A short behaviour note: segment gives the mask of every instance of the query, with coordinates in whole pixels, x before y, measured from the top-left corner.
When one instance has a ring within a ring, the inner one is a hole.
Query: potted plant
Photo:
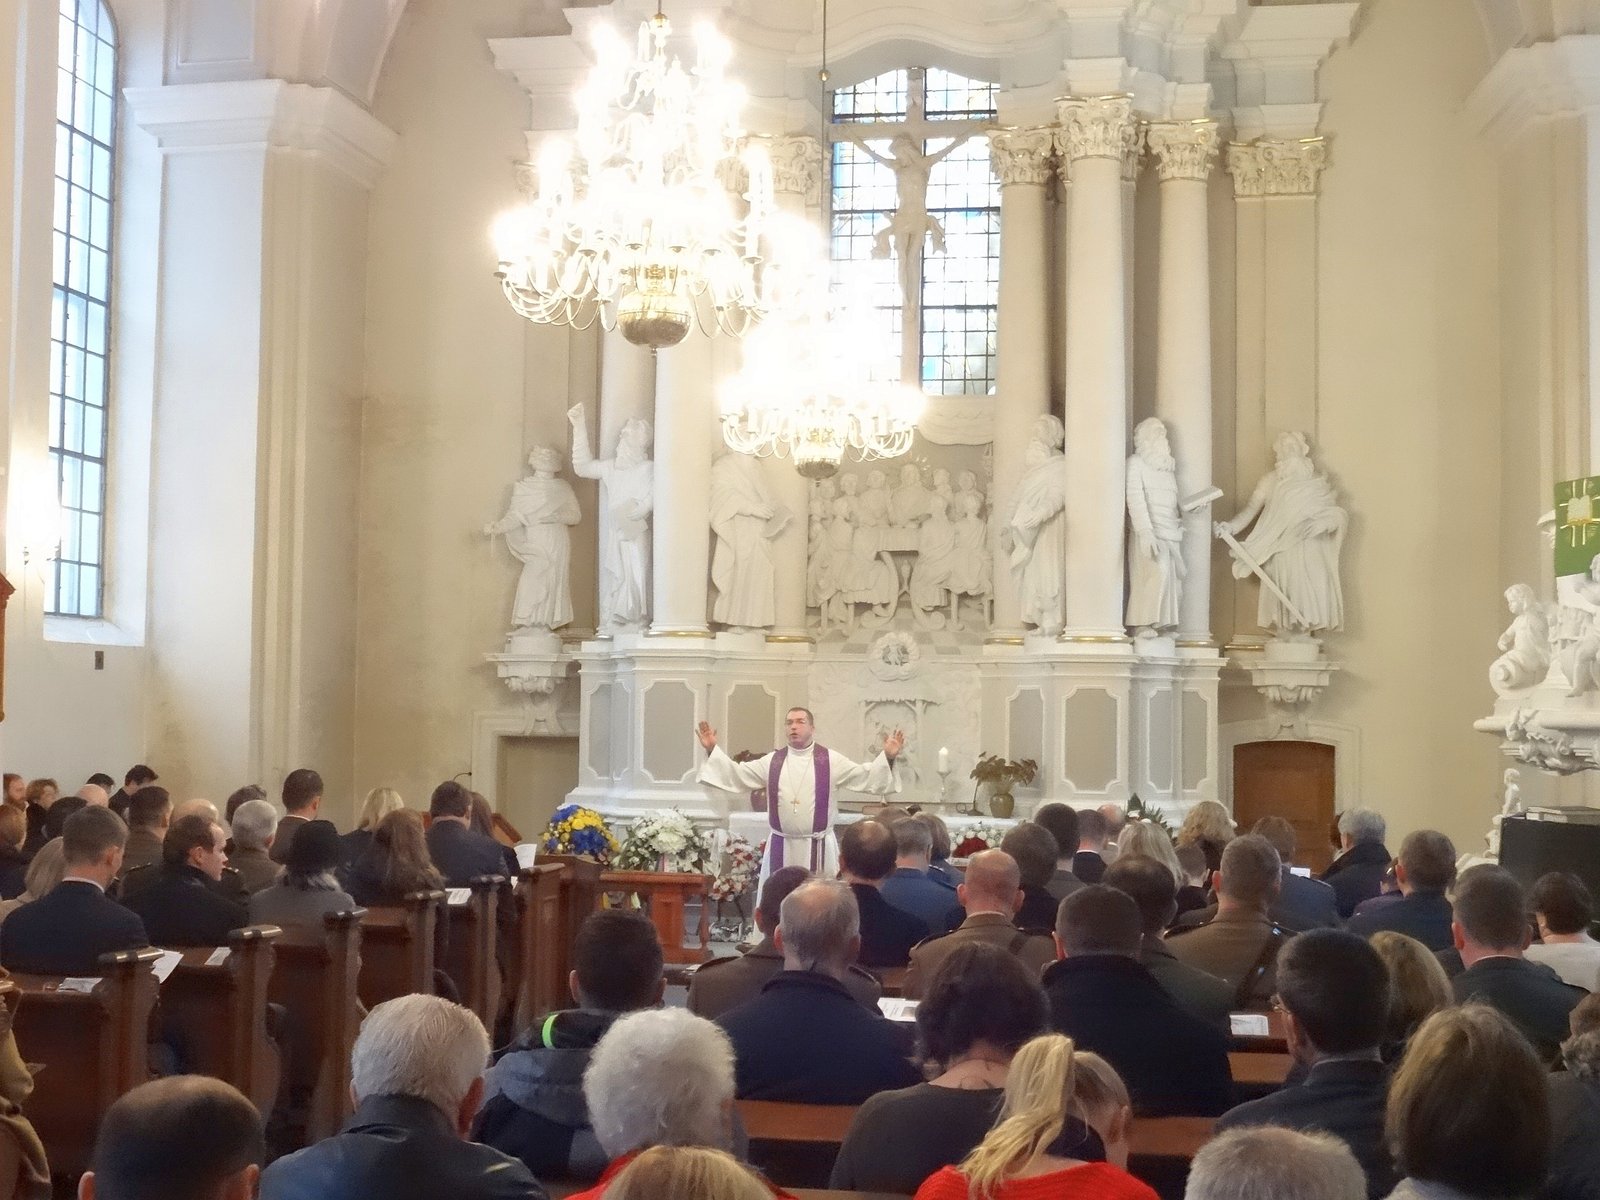
[[[995,755],[981,754],[971,772],[971,776],[979,785],[988,784],[990,788],[989,803],[990,815],[1000,818],[1012,817],[1015,803],[1012,789],[1019,784],[1030,784],[1036,778],[1038,767],[1033,759],[1011,760]],[[975,786],[974,803],[976,808],[977,790]]]

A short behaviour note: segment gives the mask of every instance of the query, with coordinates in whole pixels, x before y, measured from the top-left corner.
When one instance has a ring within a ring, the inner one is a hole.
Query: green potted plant
[[[989,805],[990,815],[1000,818],[1008,818],[1013,815],[1015,803],[1012,789],[1019,784],[1030,784],[1036,778],[1038,767],[1033,759],[1011,760],[995,755],[981,754],[971,772],[971,776],[979,785],[986,784],[990,785]],[[976,808],[977,791],[975,785],[974,804]]]

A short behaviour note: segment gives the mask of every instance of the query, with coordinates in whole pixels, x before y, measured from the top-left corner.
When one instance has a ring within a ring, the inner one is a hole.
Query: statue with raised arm
[[[1032,439],[1025,453],[1025,471],[1018,484],[1012,509],[1001,532],[1001,544],[1009,556],[1010,568],[1017,577],[1023,620],[1048,636],[1058,634],[1064,625],[1065,489],[1064,426],[1059,418],[1048,414],[1038,418]]]
[[[556,476],[562,457],[552,448],[539,446],[532,449],[527,460],[533,473],[516,484],[506,513],[500,520],[483,526],[485,536],[505,535],[507,548],[523,565],[513,604],[512,626],[517,630],[553,630],[569,623],[572,618],[570,591],[570,527],[580,520],[579,504],[570,484]]]
[[[640,418],[626,422],[619,433],[614,459],[596,459],[589,448],[583,403],[571,407],[567,414],[573,430],[573,468],[577,475],[601,482],[602,503],[610,519],[605,544],[600,547],[600,625],[609,628],[641,628],[648,618],[651,550],[650,523],[653,506],[653,465],[649,457],[653,434],[651,423]]]
[[[1186,573],[1181,544],[1183,534],[1174,461],[1164,423],[1153,416],[1140,422],[1134,430],[1134,454],[1128,459],[1126,473],[1126,501],[1132,537],[1128,547],[1128,596],[1125,621],[1141,637],[1149,637],[1178,626],[1181,586]]]

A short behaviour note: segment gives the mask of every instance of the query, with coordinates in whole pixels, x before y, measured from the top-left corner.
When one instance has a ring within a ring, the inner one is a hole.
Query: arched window
[[[983,395],[994,391],[999,248],[999,187],[991,172],[987,132],[997,114],[997,86],[937,69],[916,67],[889,72],[831,94],[831,253],[835,264],[874,265],[868,273],[883,340],[900,345],[900,379],[917,379],[928,394]]]
[[[48,449],[55,467],[62,515],[61,545],[46,595],[46,612],[68,616],[101,617],[104,587],[108,367],[113,209],[113,149],[116,124],[116,48],[113,21],[103,0],[60,0],[52,265],[53,281]]]

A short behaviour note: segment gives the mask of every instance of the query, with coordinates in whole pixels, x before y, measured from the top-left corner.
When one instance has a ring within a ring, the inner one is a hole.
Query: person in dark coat
[[[930,870],[933,845],[932,831],[926,822],[910,817],[896,820],[891,828],[896,844],[896,862],[894,872],[883,882],[881,893],[890,905],[923,921],[932,933],[942,933],[948,928],[947,921],[950,909],[957,901],[956,887],[932,875]]]
[[[1390,902],[1366,901],[1347,923],[1348,930],[1366,939],[1378,931],[1392,931],[1411,937],[1436,952],[1453,947],[1452,908],[1446,892],[1455,879],[1456,852],[1451,840],[1441,832],[1418,829],[1405,838],[1395,865],[1395,876],[1399,889],[1399,899]]]
[[[1377,952],[1363,939],[1339,930],[1313,930],[1290,939],[1279,954],[1277,984],[1290,1054],[1308,1071],[1301,1082],[1229,1110],[1217,1123],[1217,1132],[1246,1125],[1269,1125],[1334,1134],[1347,1144],[1363,1168],[1370,1200],[1386,1197],[1400,1178],[1383,1136],[1388,1072],[1379,1055],[1388,1013],[1390,983],[1386,967]]]
[[[1550,1118],[1554,1134],[1549,1178],[1540,1200],[1591,1200],[1600,1195],[1600,992],[1586,997],[1571,1013],[1571,1037],[1562,1044],[1561,1052],[1566,1071],[1549,1075]]]
[[[153,769],[143,764],[137,764],[126,772],[123,787],[112,793],[108,798],[108,807],[119,816],[126,820],[131,799],[140,789],[156,782],[159,777]]]
[[[1019,821],[1003,838],[999,848],[1016,860],[1021,880],[1022,902],[1012,921],[1021,930],[1045,932],[1054,931],[1060,901],[1050,889],[1059,855],[1059,849],[1053,837],[1043,826],[1031,821]]]
[[[445,781],[435,788],[430,801],[431,823],[425,835],[430,856],[449,887],[467,887],[476,876],[506,874],[505,848],[492,838],[474,831],[470,826],[472,803],[469,791],[455,781]]]
[[[1392,857],[1385,846],[1386,822],[1382,815],[1371,809],[1352,809],[1341,815],[1338,821],[1341,841],[1341,851],[1320,878],[1334,888],[1341,918],[1349,918],[1359,904],[1378,895]]]
[[[9,900],[21,895],[26,888],[25,876],[30,858],[23,849],[27,834],[26,816],[22,809],[12,805],[0,805],[0,899]]]
[[[250,923],[247,907],[219,894],[215,887],[221,880],[227,860],[223,847],[227,837],[221,825],[204,815],[182,816],[171,824],[163,840],[163,861],[157,878],[123,902],[141,919],[153,944],[164,947],[215,946],[225,944],[229,933]]]
[[[1257,821],[1251,831],[1266,838],[1278,852],[1282,864],[1279,896],[1269,910],[1269,917],[1286,931],[1293,933],[1319,928],[1337,928],[1341,923],[1336,893],[1328,883],[1293,873],[1292,865],[1298,840],[1293,826],[1283,817],[1268,816]]]
[[[911,949],[931,933],[924,921],[891,905],[882,895],[881,888],[895,869],[896,845],[894,835],[876,820],[861,820],[847,827],[839,836],[839,873],[855,896],[859,920],[859,962],[867,968],[889,968],[907,966]]]
[[[1185,1011],[1138,960],[1144,931],[1140,913],[1131,896],[1104,884],[1087,886],[1063,901],[1056,929],[1057,947],[1063,959],[1047,969],[1043,977],[1053,1028],[1071,1038],[1078,1048],[1095,1052],[1108,1061],[1128,1087],[1136,1114],[1148,1116],[1216,1116],[1235,1102],[1226,1033]]]
[[[1180,961],[1167,946],[1161,935],[1176,911],[1176,883],[1169,867],[1154,858],[1125,853],[1108,867],[1104,883],[1131,896],[1139,910],[1143,929],[1139,960],[1171,996],[1188,1012],[1224,1032],[1229,1031],[1235,991],[1224,980]]]
[[[1105,816],[1097,809],[1084,809],[1078,813],[1079,827],[1079,847],[1073,858],[1073,874],[1085,884],[1097,884],[1102,881],[1107,864],[1103,855],[1108,835],[1108,826]]]
[[[851,889],[834,881],[810,881],[792,892],[781,905],[777,942],[785,957],[784,970],[766,984],[757,998],[717,1018],[733,1045],[736,1061],[736,1093],[740,1098],[818,1104],[859,1104],[878,1091],[912,1086],[922,1079],[910,1060],[910,1036],[885,1018],[862,1007],[842,982],[848,964],[855,958],[861,941],[859,915]]]
[[[339,1134],[275,1161],[261,1175],[260,1200],[488,1200],[544,1200],[546,1193],[523,1163],[497,1150],[468,1140],[466,1135],[484,1091],[483,1067],[489,1056],[489,1037],[476,1015],[437,996],[414,994],[381,1003],[364,1019],[351,1056],[351,1089],[357,1106]]]
[[[290,846],[299,827],[318,817],[324,786],[319,773],[309,768],[300,768],[290,772],[285,778],[281,790],[282,805],[285,814],[280,820],[268,853],[271,859],[281,865],[286,863]]]
[[[1056,867],[1046,887],[1058,903],[1084,884],[1071,870],[1080,841],[1078,812],[1071,806],[1057,801],[1038,806],[1031,819],[1050,833],[1057,846],[1057,860]],[[1053,919],[1049,928],[1053,931]]]
[[[266,1154],[263,1122],[253,1103],[234,1087],[218,1079],[188,1073],[145,1082],[120,1096],[105,1112],[96,1131],[95,1143],[79,1194],[86,1197],[229,1197],[253,1196]]]
[[[98,958],[103,954],[150,945],[142,920],[105,894],[118,871],[127,834],[126,824],[107,808],[91,805],[69,819],[61,839],[65,866],[61,882],[41,897],[16,909],[6,920],[0,942],[0,966],[14,972],[54,975],[87,975],[99,973]]]

